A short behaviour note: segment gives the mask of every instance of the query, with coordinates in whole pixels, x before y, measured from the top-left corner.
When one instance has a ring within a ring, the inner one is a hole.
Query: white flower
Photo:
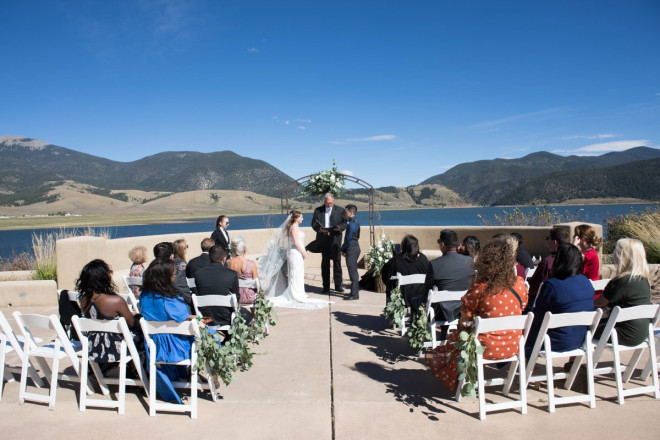
[[[382,257],[380,255],[378,258],[379,261],[382,261]]]

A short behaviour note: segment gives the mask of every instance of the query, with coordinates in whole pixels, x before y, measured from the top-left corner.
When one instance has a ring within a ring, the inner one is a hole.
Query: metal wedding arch
[[[369,221],[369,227],[370,245],[375,246],[375,217],[373,195],[374,189],[372,185],[356,177],[347,175],[343,175],[345,181],[353,182],[368,190]],[[289,206],[289,196],[297,190],[299,190],[303,184],[309,181],[313,174],[311,174],[297,179],[293,182],[282,187],[281,188],[281,213],[284,217],[285,211]]]

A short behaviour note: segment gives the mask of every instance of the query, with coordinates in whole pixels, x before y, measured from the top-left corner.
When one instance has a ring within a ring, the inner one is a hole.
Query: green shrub
[[[617,240],[625,237],[638,239],[643,243],[647,256],[647,261],[651,264],[660,264],[660,211],[657,206],[655,209],[648,209],[642,213],[636,213],[633,209],[629,214],[611,217],[605,220],[606,235],[607,239],[604,243],[603,248],[603,253],[612,253]]]
[[[555,208],[549,209],[546,205],[542,209],[537,207],[534,211],[527,211],[526,213],[517,207],[514,207],[512,211],[503,210],[501,216],[495,214],[492,219],[478,215],[479,218],[484,226],[551,226],[560,223],[583,221],[578,212],[570,213],[568,210],[563,213],[559,213]]]

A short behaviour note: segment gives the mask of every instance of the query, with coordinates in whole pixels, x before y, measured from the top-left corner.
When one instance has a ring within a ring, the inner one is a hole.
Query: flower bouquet
[[[337,170],[334,160],[331,170],[324,170],[310,176],[309,181],[302,185],[302,190],[304,194],[314,196],[320,196],[328,193],[332,193],[337,197],[347,188],[344,182],[345,180],[343,174]]]
[[[364,257],[365,265],[374,278],[376,286],[376,290],[379,292],[385,292],[385,285],[382,278],[381,271],[386,262],[392,258],[394,254],[394,244],[391,238],[383,233],[375,245],[370,247]]]

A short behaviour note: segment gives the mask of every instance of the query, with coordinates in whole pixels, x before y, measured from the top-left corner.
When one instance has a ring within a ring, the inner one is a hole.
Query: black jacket
[[[198,270],[195,276],[195,280],[198,296],[209,295],[225,295],[236,294],[237,300],[240,300],[238,277],[236,272],[223,266],[219,263],[212,262],[208,265]],[[210,325],[227,325],[231,323],[231,317],[232,309],[225,307],[201,307],[200,312],[205,316],[211,317],[213,321]]]

